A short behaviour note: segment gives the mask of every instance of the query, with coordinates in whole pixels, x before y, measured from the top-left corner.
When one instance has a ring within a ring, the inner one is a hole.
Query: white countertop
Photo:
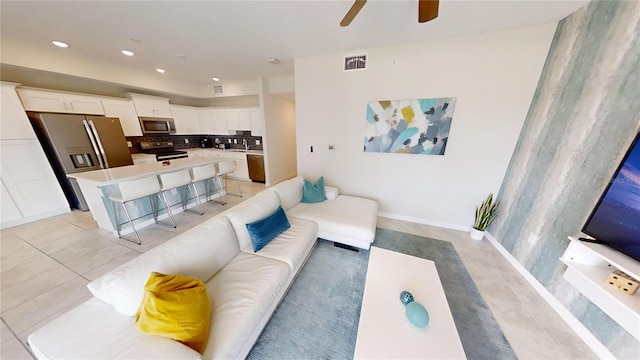
[[[95,182],[97,186],[104,186],[114,184],[121,182],[140,178],[151,175],[157,175],[163,173],[171,172],[202,165],[219,162],[217,159],[204,157],[190,157],[171,160],[171,164],[163,167],[162,162],[157,162],[125,166],[101,170],[97,170],[74,174],[66,175],[70,178],[73,178],[79,181],[88,181]]]

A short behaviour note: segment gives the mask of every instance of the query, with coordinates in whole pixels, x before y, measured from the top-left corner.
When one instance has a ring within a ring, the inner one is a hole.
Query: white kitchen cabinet
[[[250,113],[248,108],[235,108],[233,109],[225,109],[225,113],[227,126],[227,129],[231,131],[240,130],[251,130]]]
[[[221,108],[207,107],[202,108],[198,108],[198,115],[200,126],[201,133],[206,134],[215,135],[219,135],[228,134],[225,110]]]
[[[24,140],[0,140],[0,149],[3,154],[11,154],[11,156],[1,156],[0,178],[3,185],[2,204],[3,214],[1,227],[7,227],[36,220],[70,211],[69,205],[38,140],[34,139]],[[6,219],[4,213],[5,208],[12,215]],[[17,219],[16,208],[20,215]]]
[[[250,124],[251,132],[252,136],[263,136],[264,132],[263,130],[264,124],[261,108],[249,108],[250,120]]]
[[[198,109],[197,107],[177,105],[171,105],[171,113],[172,113],[176,128],[176,132],[175,135],[201,134],[199,116]]]
[[[103,98],[102,103],[106,116],[119,118],[123,131],[125,136],[141,136],[143,135],[133,101],[124,99],[111,99]]]
[[[233,178],[239,180],[250,181],[248,169],[247,153],[241,152],[225,151],[223,156],[225,160],[234,160],[236,163],[236,168],[234,172],[227,175]]]
[[[36,139],[35,133],[28,119],[21,102],[15,90],[17,84],[1,82],[0,85],[0,94],[1,98],[0,105],[1,114],[0,121],[0,139]]]
[[[21,213],[6,187],[5,188],[4,182],[0,181],[1,185],[1,192],[0,196],[1,208],[1,224],[11,224],[17,222],[23,218]],[[4,228],[4,226],[0,226],[0,228]]]
[[[32,111],[85,114],[100,115],[104,115],[104,110],[100,98],[98,97],[81,94],[30,88],[24,88],[20,87],[16,89],[19,95],[25,110]]]
[[[168,98],[165,98],[141,94],[128,93],[134,103],[136,111],[138,116],[152,117],[171,118],[172,116],[171,110]]]

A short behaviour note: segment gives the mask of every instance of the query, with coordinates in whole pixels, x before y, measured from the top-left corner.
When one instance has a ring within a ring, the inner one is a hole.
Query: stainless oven
[[[186,151],[175,150],[173,142],[169,141],[161,141],[159,142],[140,142],[140,148],[141,152],[152,154],[156,155],[156,160],[159,161],[170,160],[189,157]]]
[[[144,134],[167,134],[176,133],[175,121],[171,118],[140,117],[139,116],[139,121]]]

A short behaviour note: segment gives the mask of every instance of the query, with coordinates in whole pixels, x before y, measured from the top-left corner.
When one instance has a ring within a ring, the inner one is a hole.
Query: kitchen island
[[[161,162],[147,163],[136,165],[123,166],[109,169],[91,171],[68,175],[69,178],[76,180],[87,203],[94,219],[100,228],[110,231],[117,236],[116,226],[121,226],[120,232],[124,235],[133,232],[128,223],[122,224],[116,224],[112,203],[109,197],[119,193],[118,183],[190,168],[220,162],[217,158],[195,157],[193,158],[184,158],[171,160],[169,165],[163,166]],[[129,210],[135,226],[139,229],[154,223],[151,202],[147,199],[143,198],[131,202],[127,204]],[[179,211],[182,211],[179,191],[168,191],[167,196],[170,206],[179,205]],[[126,219],[121,207],[117,206],[118,219]],[[159,220],[169,216],[165,213],[159,212]],[[187,206],[192,208],[195,204],[193,197]]]

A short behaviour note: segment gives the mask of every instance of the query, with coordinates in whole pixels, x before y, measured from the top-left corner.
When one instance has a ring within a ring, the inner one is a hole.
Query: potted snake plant
[[[476,208],[474,225],[470,231],[470,237],[476,240],[482,240],[486,229],[493,221],[497,215],[499,205],[499,201],[494,202],[493,198],[493,194],[489,194],[489,195],[480,206]]]

